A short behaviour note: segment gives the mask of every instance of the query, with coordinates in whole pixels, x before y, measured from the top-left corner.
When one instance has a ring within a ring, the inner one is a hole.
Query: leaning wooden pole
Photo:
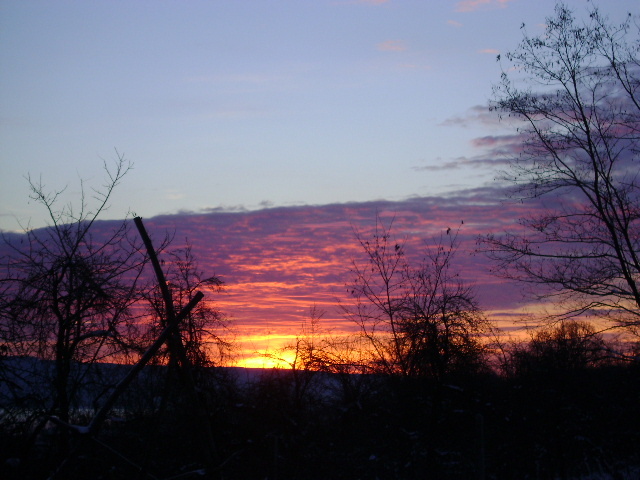
[[[216,454],[213,433],[209,417],[198,395],[195,381],[193,375],[191,363],[188,358],[179,331],[179,320],[175,313],[172,297],[163,271],[152,243],[140,217],[135,217],[134,221],[143,241],[156,275],[165,305],[168,332],[167,343],[170,351],[178,360],[183,380],[199,420],[199,426],[202,432],[202,446],[206,464],[210,474],[215,468],[214,458]]]
[[[98,432],[111,409],[118,399],[147,363],[151,360],[173,332],[175,325],[167,325],[154,342],[146,351],[126,375],[116,386],[103,405],[93,418],[88,427],[89,433],[94,434]],[[201,292],[197,292],[193,298],[181,311],[176,318],[178,322],[185,318],[190,312],[204,296]]]
[[[97,440],[96,436],[105,420],[118,399],[147,363],[155,356],[162,345],[166,342],[171,353],[178,361],[178,365],[193,406],[197,413],[202,436],[201,444],[209,478],[216,469],[214,461],[216,451],[212,429],[209,417],[198,395],[189,360],[180,335],[179,327],[180,323],[205,296],[198,291],[185,307],[176,315],[170,291],[155,250],[140,217],[135,217],[134,221],[144,243],[155,272],[165,305],[167,323],[161,333],[128,373],[116,386],[100,409],[96,413],[88,426],[84,427],[71,424],[54,416],[46,418],[62,427],[79,435],[85,436],[105,446]],[[70,458],[69,454],[58,467],[50,478],[54,477]],[[130,462],[126,457],[121,457]]]

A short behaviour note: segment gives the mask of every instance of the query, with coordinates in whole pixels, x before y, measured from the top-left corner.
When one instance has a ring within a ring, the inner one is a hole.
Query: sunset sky
[[[512,128],[487,110],[492,88],[508,64],[496,62],[496,56],[518,47],[522,22],[531,36],[542,32],[545,17],[553,14],[554,0],[371,0],[65,1],[1,0],[0,5],[0,229],[10,231],[45,225],[44,211],[28,199],[27,174],[54,190],[69,186],[62,201],[77,199],[79,179],[86,179],[88,188],[101,186],[103,161],[111,162],[119,152],[136,165],[117,190],[105,219],[119,219],[132,210],[158,228],[176,232],[176,238],[189,237],[201,262],[224,276],[230,288],[223,301],[257,346],[259,335],[290,335],[313,303],[326,307],[332,325],[340,326],[334,302],[341,295],[350,257],[357,253],[352,227],[370,228],[379,212],[395,216],[403,234],[431,239],[464,219],[463,251],[473,251],[476,235],[502,229],[523,214],[524,206],[503,204],[504,193],[495,174],[519,148]],[[463,262],[469,278],[477,283],[484,308],[504,322],[522,307],[515,287],[502,287],[491,277],[485,260],[469,255]],[[601,8],[615,20],[637,11],[637,0],[600,1]],[[589,1],[572,0],[565,3],[581,14],[587,10]]]
[[[175,233],[174,246],[179,247],[184,243],[180,235],[187,235],[202,269],[221,278],[227,284],[222,294],[208,295],[230,318],[236,346],[243,352],[245,365],[260,366],[268,362],[260,355],[268,351],[275,353],[302,333],[302,324],[309,321],[311,306],[324,314],[320,322],[320,329],[324,334],[340,335],[357,331],[355,324],[345,318],[340,306],[353,302],[346,288],[352,280],[352,261],[360,263],[365,260],[355,232],[367,240],[376,228],[376,217],[386,226],[392,225],[392,233],[399,242],[405,242],[407,256],[415,265],[422,260],[426,250],[442,240],[445,245],[452,239],[446,233],[448,228],[458,232],[459,248],[454,268],[469,285],[473,285],[482,307],[496,325],[508,331],[514,329],[513,320],[533,311],[537,306],[524,301],[520,286],[507,283],[491,274],[491,264],[484,256],[475,253],[477,235],[509,226],[530,207],[518,202],[503,204],[496,189],[478,189],[457,196],[416,198],[399,202],[379,201],[265,209],[251,212],[215,212],[202,214],[158,216],[145,221],[146,228],[160,240],[165,232]]]

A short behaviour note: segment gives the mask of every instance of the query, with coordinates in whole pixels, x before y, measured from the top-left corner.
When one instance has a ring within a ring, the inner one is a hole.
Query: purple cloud
[[[371,202],[270,208],[254,211],[219,211],[165,215],[144,219],[146,228],[158,242],[167,232],[174,237],[173,247],[180,247],[187,237],[205,275],[218,275],[226,282],[226,292],[207,297],[206,301],[214,301],[232,320],[241,351],[250,356],[254,350],[280,347],[299,331],[313,305],[326,312],[323,322],[326,329],[336,333],[353,331],[354,325],[344,318],[337,307],[338,302],[349,302],[346,286],[350,280],[350,261],[363,255],[354,232],[365,235],[374,229],[377,215],[386,222],[393,220],[393,233],[407,241],[407,254],[417,261],[425,249],[437,239],[446,238],[447,228],[459,229],[460,249],[457,261],[463,278],[476,285],[481,305],[497,319],[506,319],[522,305],[518,288],[493,275],[489,261],[483,256],[474,254],[478,235],[517,227],[516,220],[525,214],[528,207],[519,203],[504,203],[505,191],[499,188],[480,188],[463,191],[440,197],[412,197],[396,202],[380,200]],[[96,223],[96,228],[107,230],[113,221]]]

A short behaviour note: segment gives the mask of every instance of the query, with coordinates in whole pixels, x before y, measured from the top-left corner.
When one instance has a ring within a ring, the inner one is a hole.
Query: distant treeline
[[[14,479],[58,478],[63,479],[200,478],[206,469],[208,478],[241,479],[352,479],[356,478],[413,479],[637,478],[640,471],[640,363],[612,361],[604,351],[563,351],[561,344],[548,345],[546,350],[532,342],[518,345],[502,373],[488,369],[471,373],[457,372],[442,380],[382,374],[344,374],[305,370],[249,370],[207,366],[196,371],[199,389],[213,432],[214,470],[208,469],[202,445],[201,421],[177,370],[167,366],[153,366],[134,382],[116,404],[99,435],[91,438],[80,427],[72,431],[68,452],[60,453],[61,426],[46,416],[46,399],[34,387],[51,371],[49,363],[27,358],[2,358],[0,365],[3,376],[0,432],[1,478]],[[84,378],[80,402],[71,410],[70,425],[87,425],[108,392],[130,367],[121,365],[94,364],[89,367],[74,365],[74,374]],[[565,363],[550,362],[552,357],[567,359]]]

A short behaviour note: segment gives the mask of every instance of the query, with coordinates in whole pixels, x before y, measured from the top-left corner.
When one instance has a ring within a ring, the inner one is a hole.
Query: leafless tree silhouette
[[[477,303],[472,288],[465,284],[455,270],[454,259],[457,247],[457,235],[445,235],[434,245],[425,247],[423,261],[417,265],[411,264],[405,255],[405,243],[392,237],[391,229],[378,220],[375,233],[370,239],[357,235],[364,253],[364,262],[354,261],[351,269],[355,280],[347,287],[355,302],[344,307],[346,315],[359,325],[361,334],[368,340],[373,362],[378,371],[392,374],[426,377],[440,380],[459,367],[467,368],[478,362],[483,353],[479,336],[488,325]]]
[[[526,32],[518,48],[505,56],[511,64],[496,87],[492,109],[522,122],[518,130],[522,140],[523,153],[512,161],[512,168],[504,177],[516,184],[515,197],[542,201],[545,212],[519,220],[522,227],[501,235],[491,234],[482,239],[481,249],[496,261],[498,274],[531,284],[537,297],[553,300],[562,307],[559,316],[565,319],[588,315],[606,319],[611,326],[624,327],[637,333],[640,325],[640,191],[638,157],[640,134],[640,60],[637,55],[639,25],[631,15],[620,25],[613,24],[594,7],[585,22],[577,19],[568,7],[559,3],[553,17],[547,18],[545,33],[531,38]]]
[[[74,372],[73,364],[88,364],[120,354],[127,348],[127,337],[134,324],[131,306],[139,297],[138,283],[145,261],[140,242],[129,234],[129,221],[123,221],[105,235],[94,236],[92,227],[107,207],[113,191],[132,166],[120,155],[111,167],[105,164],[106,180],[101,189],[90,189],[91,197],[82,182],[80,205],[58,205],[61,191],[49,193],[44,185],[29,178],[31,199],[45,207],[49,220],[48,227],[36,230],[27,228],[17,243],[6,234],[3,239],[10,252],[3,261],[2,283],[4,287],[0,323],[3,347],[8,355],[37,357],[52,362],[50,389],[43,399],[43,408],[66,423],[80,383],[82,372]]]

